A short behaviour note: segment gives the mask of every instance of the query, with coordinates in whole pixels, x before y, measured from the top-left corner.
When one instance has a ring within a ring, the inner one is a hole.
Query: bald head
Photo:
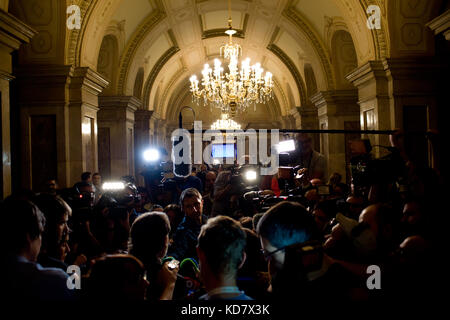
[[[215,172],[213,171],[208,171],[205,177],[205,190],[212,190],[215,181],[217,176]]]

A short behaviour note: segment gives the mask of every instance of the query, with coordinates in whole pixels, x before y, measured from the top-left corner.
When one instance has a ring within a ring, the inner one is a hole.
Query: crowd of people
[[[50,179],[39,193],[26,190],[18,191],[1,202],[1,216],[3,229],[1,233],[3,285],[9,299],[78,300],[118,299],[123,300],[257,300],[261,299],[311,301],[387,301],[400,298],[413,299],[435,290],[436,280],[434,271],[439,251],[441,184],[439,175],[433,169],[416,167],[403,151],[398,137],[393,137],[392,144],[403,164],[394,179],[365,178],[346,184],[339,173],[333,173],[326,178],[326,158],[312,149],[311,137],[300,133],[296,137],[297,149],[291,155],[294,174],[288,179],[282,173],[263,177],[250,189],[243,185],[233,168],[200,166],[191,175],[161,182],[159,189],[153,185],[135,187],[131,177],[124,177],[124,189],[112,192],[102,189],[101,174],[85,172],[72,188],[58,189],[56,180]]]

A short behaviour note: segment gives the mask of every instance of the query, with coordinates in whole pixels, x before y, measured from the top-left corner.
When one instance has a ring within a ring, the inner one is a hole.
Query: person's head
[[[175,204],[168,204],[164,209],[164,211],[168,217],[170,222],[172,232],[173,231],[175,231],[177,227],[182,220],[184,216],[180,206]]]
[[[208,171],[205,177],[205,190],[211,190],[214,188],[214,184],[217,177],[216,173],[213,171]]]
[[[312,140],[310,136],[306,133],[297,133],[295,137],[296,139],[297,144],[297,148],[300,148],[300,152],[305,155],[306,155],[312,152]]]
[[[94,191],[95,193],[95,188],[91,183],[84,181],[75,184],[74,188],[76,193],[79,198],[76,199],[75,207],[92,207],[94,204],[95,196]]]
[[[180,199],[180,203],[182,210],[185,214],[188,217],[195,220],[201,219],[201,217],[203,210],[203,202],[202,197],[199,191],[195,188],[189,188],[184,190],[181,194]]]
[[[31,261],[36,261],[41,247],[41,235],[44,231],[45,223],[45,216],[34,203],[26,200],[21,200],[10,197],[6,199],[1,208],[2,222],[4,229],[0,234],[0,246],[4,247],[2,252],[12,255],[20,255]]]
[[[158,204],[154,204],[150,209],[151,212],[156,211],[160,212],[164,212],[164,208],[160,205]]]
[[[42,194],[35,198],[35,203],[44,214],[46,219],[46,227],[43,236],[43,247],[48,255],[52,257],[63,261],[68,253],[67,249],[68,249],[67,243],[69,232],[68,222],[69,218],[72,213],[72,210],[68,204],[61,198],[57,196]]]
[[[337,214],[337,210],[336,203],[332,201],[319,201],[315,206],[313,210],[313,215],[317,228],[322,233],[332,218]]]
[[[144,278],[145,269],[143,264],[135,257],[131,255],[121,254],[115,255],[107,255],[96,260],[93,265],[87,283],[87,294],[92,299],[97,299],[107,301],[144,300],[146,295],[146,290],[149,284]]]
[[[342,181],[342,175],[340,173],[336,172],[334,172],[329,178],[329,185],[333,185],[332,186],[336,185]]]
[[[169,242],[170,223],[166,214],[161,212],[149,212],[141,215],[136,219],[131,227],[130,234],[129,252],[142,261],[146,265],[155,261],[157,261],[164,257],[167,253]]]
[[[201,275],[204,281],[212,276],[219,280],[230,279],[235,279],[238,269],[243,265],[245,258],[246,235],[239,223],[231,218],[224,216],[218,216],[208,220],[206,224],[202,226],[198,239],[197,251],[200,262],[200,269]],[[205,283],[206,287],[209,284]]]
[[[81,175],[81,181],[90,183],[92,182],[91,173],[92,172],[83,172]]]
[[[407,225],[415,226],[419,224],[422,220],[422,208],[421,204],[417,201],[409,201],[404,204],[403,208],[402,223],[409,224]]]
[[[267,272],[267,265],[261,252],[261,246],[259,238],[256,233],[256,232],[250,229],[243,227],[243,229],[246,234],[246,248],[245,246],[246,258],[245,263],[239,271],[239,275],[255,277],[258,272]]]
[[[303,206],[297,203],[285,201],[277,204],[269,209],[260,220],[257,227],[257,232],[259,236],[266,260],[270,261],[270,266],[278,270],[283,268],[285,257],[284,249],[290,245],[303,243],[310,240],[315,236],[316,232],[314,221],[312,217]]]
[[[101,175],[97,172],[92,175],[92,182],[96,187],[100,187],[101,185]]]
[[[376,239],[376,246],[378,250],[386,249],[394,245],[393,241],[395,236],[397,235],[398,228],[401,216],[389,205],[380,203],[366,207],[361,213],[359,217],[359,225],[369,229]]]
[[[347,208],[348,208],[348,212],[350,215],[350,217],[355,219],[359,217],[365,205],[363,197],[354,195],[350,195],[346,200]]]
[[[44,192],[48,194],[56,195],[57,183],[55,179],[47,179],[44,185]]]

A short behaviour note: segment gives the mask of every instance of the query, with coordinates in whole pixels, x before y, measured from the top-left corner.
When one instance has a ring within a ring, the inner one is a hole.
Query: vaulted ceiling
[[[80,64],[92,65],[109,78],[112,82],[105,94],[136,95],[144,102],[143,107],[152,110],[159,119],[174,120],[182,105],[192,105],[188,78],[193,74],[199,75],[204,63],[209,63],[219,55],[219,47],[227,41],[224,32],[227,26],[228,4],[226,0],[111,0],[98,4],[90,13],[90,18],[83,36]],[[367,18],[362,4],[365,0],[245,0],[231,0],[233,27],[239,31],[235,39],[243,48],[243,58],[250,57],[253,62],[259,61],[264,69],[273,73],[275,82],[275,99],[267,105],[257,107],[258,111],[250,110],[244,115],[246,123],[277,121],[296,112],[296,108],[308,104],[307,94],[310,83],[305,83],[305,65],[311,70],[306,78],[313,82],[317,90],[330,90],[336,87],[336,72],[332,65],[332,39],[334,31],[343,30],[358,40],[348,53],[356,66],[357,62],[374,58],[387,47],[377,47],[376,38],[363,24]],[[195,107],[199,118],[208,123],[217,117],[217,113],[202,112],[203,108]]]

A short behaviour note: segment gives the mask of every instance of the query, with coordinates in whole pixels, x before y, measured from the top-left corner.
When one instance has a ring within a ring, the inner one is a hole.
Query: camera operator
[[[296,148],[294,152],[292,153],[293,163],[294,166],[299,165],[303,168],[308,169],[304,172],[306,175],[308,181],[316,178],[325,181],[327,165],[326,164],[326,159],[323,155],[316,151],[312,149],[312,138],[308,134],[304,133],[297,133],[295,137]]]

